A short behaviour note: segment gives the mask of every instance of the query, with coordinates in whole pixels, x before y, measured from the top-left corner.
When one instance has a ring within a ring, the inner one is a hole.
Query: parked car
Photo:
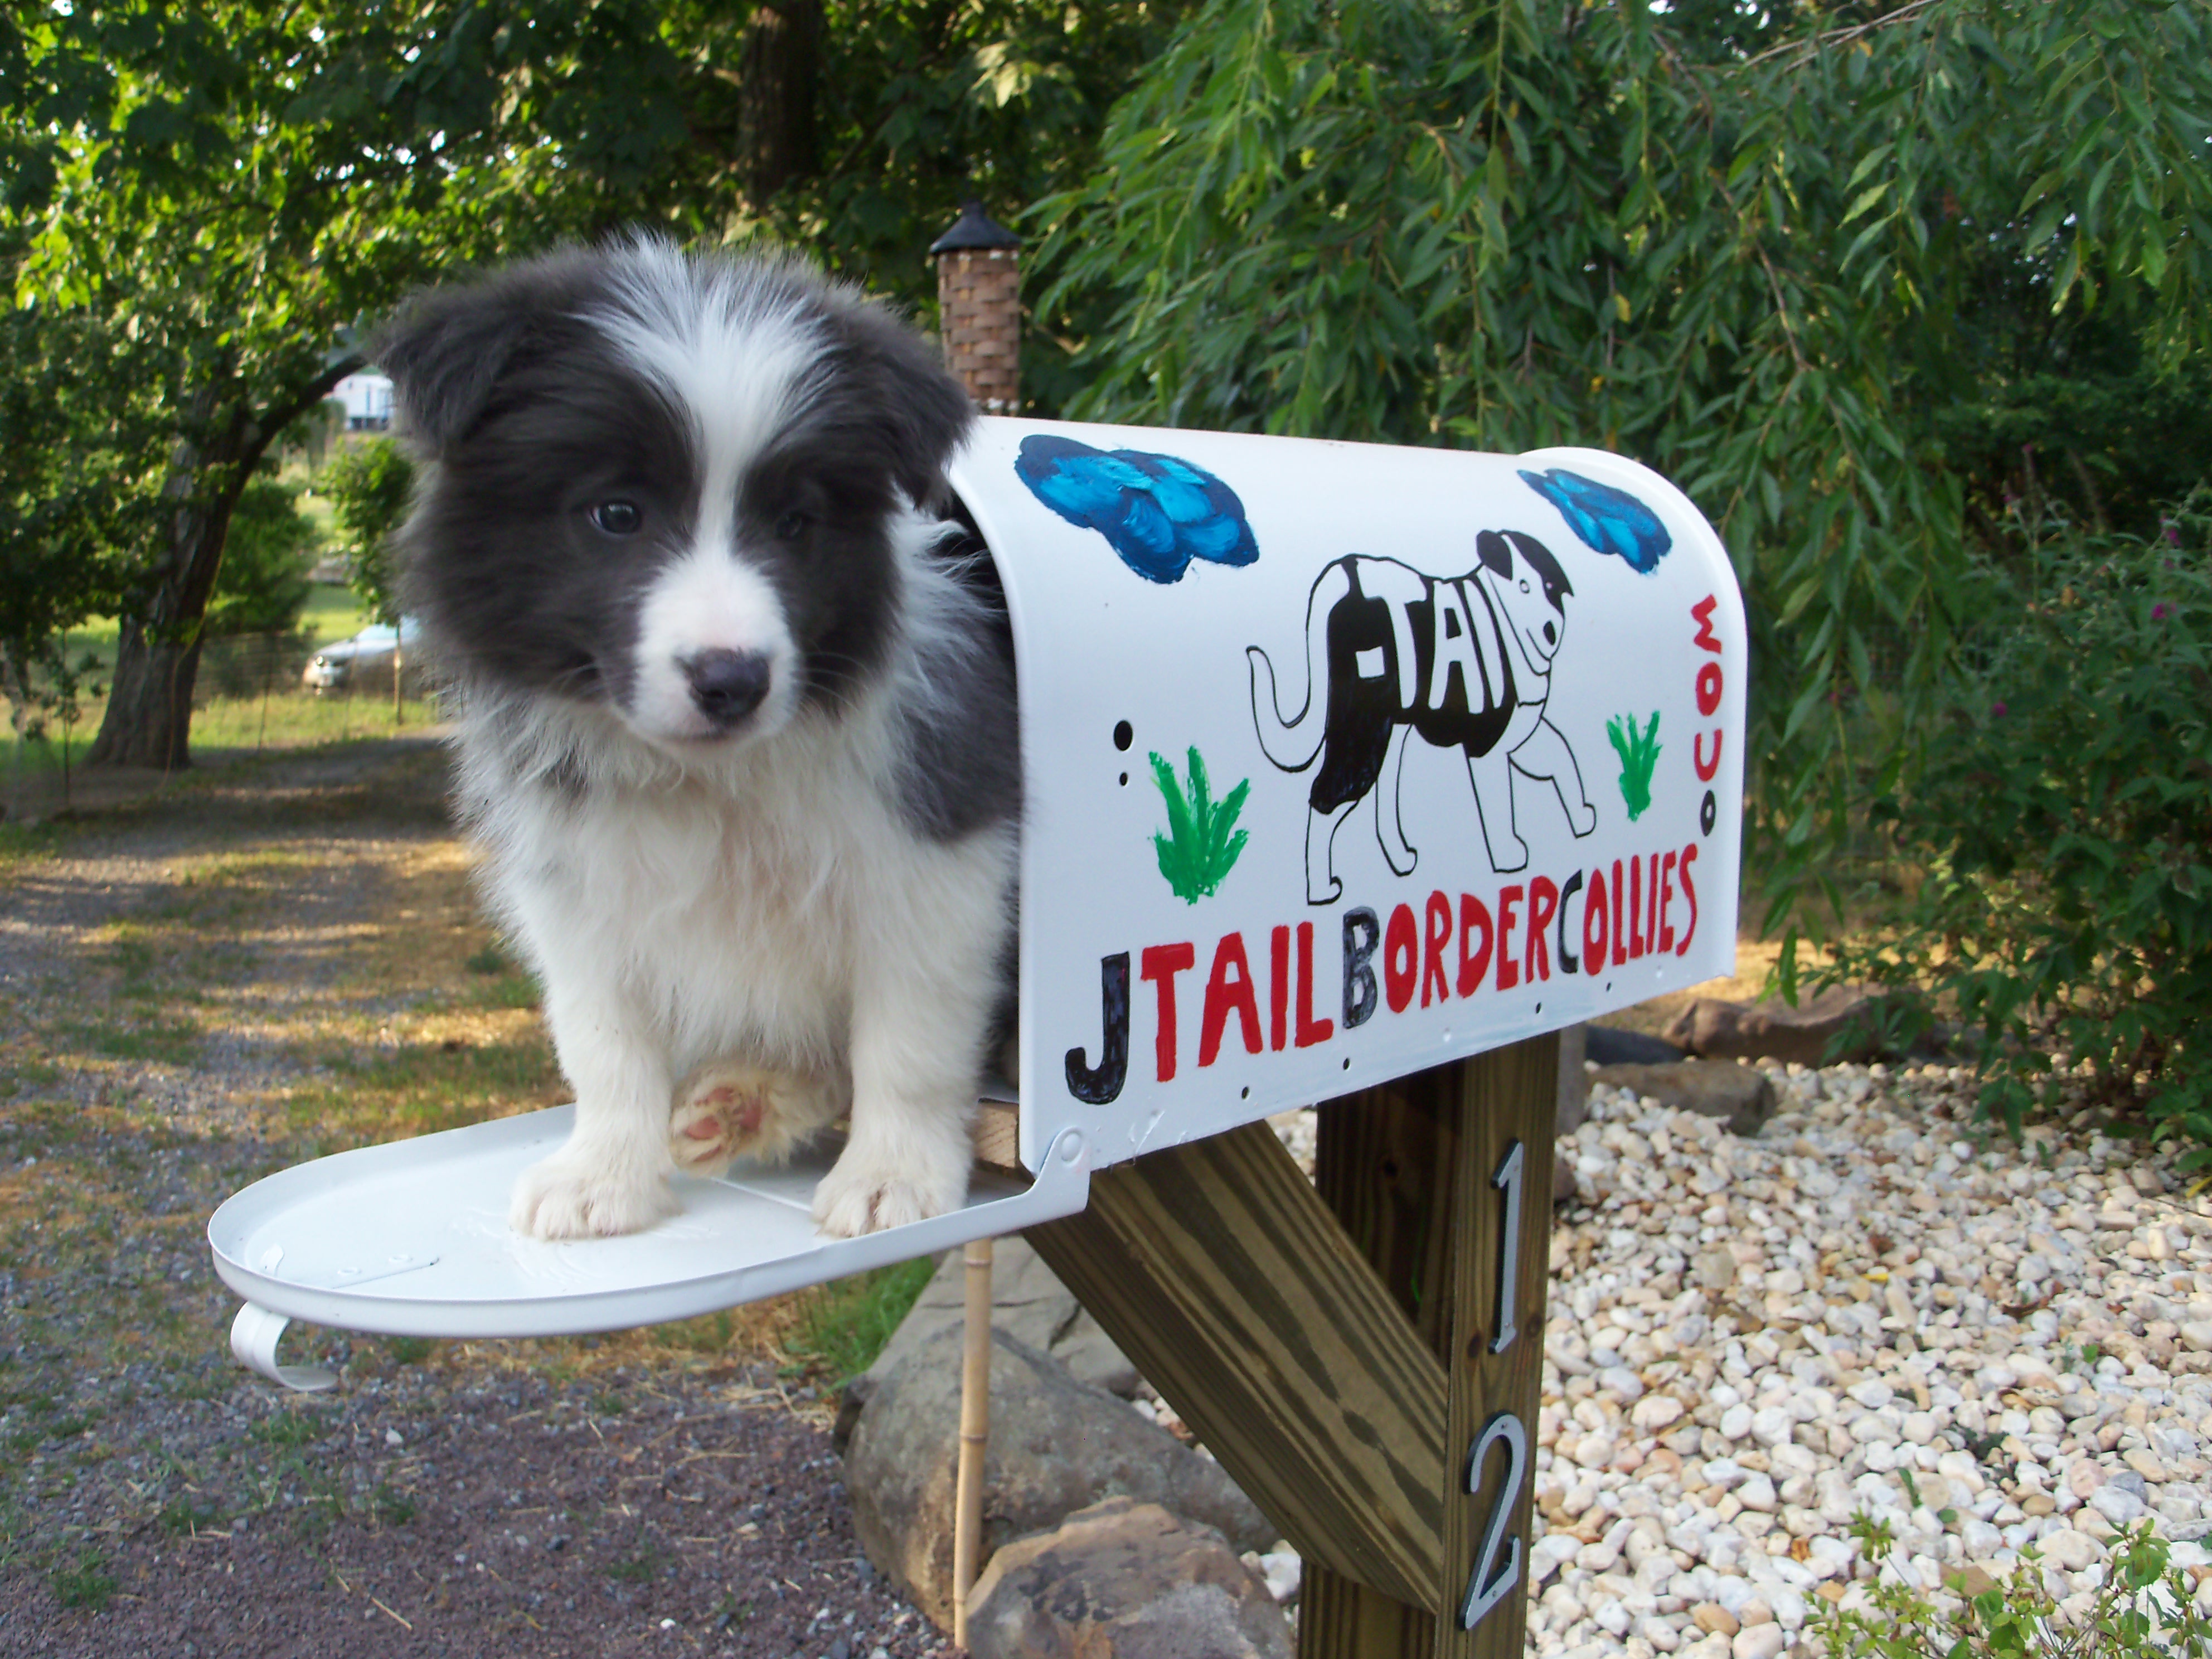
[[[403,617],[398,628],[382,624],[372,625],[350,637],[319,648],[308,661],[303,673],[304,688],[317,693],[391,691],[395,653],[399,656],[406,689],[410,695],[418,693],[425,681],[419,659],[421,629],[417,618]]]

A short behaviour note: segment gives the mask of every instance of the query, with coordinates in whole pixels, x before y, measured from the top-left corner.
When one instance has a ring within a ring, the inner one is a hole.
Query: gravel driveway
[[[528,995],[477,920],[444,806],[442,757],[418,739],[231,766],[145,801],[0,842],[0,1655],[921,1655],[947,1649],[860,1558],[820,1403],[776,1347],[793,1311],[773,1306],[653,1333],[568,1342],[434,1345],[295,1331],[285,1356],[337,1364],[344,1382],[334,1395],[288,1397],[239,1369],[224,1346],[234,1301],[209,1271],[203,1228],[212,1206],[246,1181],[318,1152],[547,1103],[560,1091]]]

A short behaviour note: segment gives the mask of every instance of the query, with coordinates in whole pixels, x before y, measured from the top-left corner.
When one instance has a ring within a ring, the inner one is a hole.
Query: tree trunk
[[[268,447],[289,422],[319,401],[359,361],[331,365],[276,409],[257,416],[234,380],[220,393],[205,390],[195,400],[193,426],[173,448],[164,495],[173,501],[164,556],[122,626],[106,709],[86,765],[179,770],[190,765],[189,729],[204,616],[215,586],[234,506]]]
[[[744,33],[739,70],[740,98],[738,158],[745,196],[757,209],[793,179],[809,176],[817,170],[815,93],[823,19],[821,0],[769,0],[757,8]]]
[[[233,505],[263,447],[241,403],[202,434],[180,439],[173,452],[164,495],[177,503],[168,516],[166,552],[137,605],[123,619],[107,706],[87,765],[179,770],[189,765],[189,721],[200,647],[200,624],[213,590]]]

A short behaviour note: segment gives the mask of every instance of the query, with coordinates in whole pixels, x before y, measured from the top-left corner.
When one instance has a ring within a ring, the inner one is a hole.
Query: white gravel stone
[[[1594,1090],[1588,1121],[1557,1152],[1579,1178],[1577,1197],[1557,1214],[1535,1474],[1539,1540],[1527,1577],[1540,1604],[1530,1644],[1543,1659],[1779,1659],[1810,1621],[1815,1585],[1864,1583],[1849,1524],[1862,1511],[1892,1525],[1900,1541],[1887,1567],[1940,1596],[1940,1577],[1972,1562],[2002,1572],[2032,1542],[2070,1595],[2092,1588],[2113,1533],[2145,1516],[2170,1538],[2212,1540],[2212,1213],[2171,1172],[2170,1156],[2078,1128],[2035,1126],[2018,1149],[1972,1123],[1972,1080],[1961,1067],[1764,1067],[1778,1091],[1778,1112],[1756,1140],[1614,1091]],[[1708,1635],[1689,1616],[1705,1605],[1765,1616]],[[2212,1568],[2212,1547],[2178,1543],[2177,1564]]]
[[[2039,1540],[2038,1547],[2045,1560],[2051,1565],[2068,1572],[2075,1572],[2087,1567],[2102,1558],[2103,1551],[2096,1540],[2080,1532],[2069,1528],[2057,1531]]]

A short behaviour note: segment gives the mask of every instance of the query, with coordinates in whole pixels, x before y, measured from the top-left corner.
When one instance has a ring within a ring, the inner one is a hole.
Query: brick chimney
[[[929,250],[937,261],[943,350],[946,364],[985,415],[1015,414],[1018,405],[1018,348],[1020,325],[1018,258],[1018,238],[986,216],[980,201],[968,200],[957,221]]]

